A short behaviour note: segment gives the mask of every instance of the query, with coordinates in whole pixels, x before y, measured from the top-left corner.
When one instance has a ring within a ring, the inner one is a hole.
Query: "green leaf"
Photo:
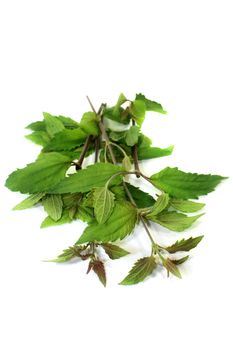
[[[136,187],[128,183],[127,182],[127,186],[138,208],[144,208],[153,206],[155,202],[155,200],[152,196]]]
[[[178,265],[182,264],[183,263],[188,260],[189,256],[188,254],[187,256],[185,256],[179,259],[169,259],[171,260],[173,264]]]
[[[49,143],[50,139],[49,135],[44,131],[34,131],[34,132],[30,134],[25,136],[25,138],[39,145],[44,147],[45,146]]]
[[[90,270],[93,270],[95,272],[99,279],[102,284],[106,287],[106,274],[103,262],[99,260],[95,259],[95,260],[90,261],[87,273],[89,273]]]
[[[168,247],[164,248],[165,249],[170,253],[175,253],[179,251],[189,251],[197,246],[203,238],[205,236],[201,235],[203,236],[194,237],[196,238],[191,237],[187,239],[183,239],[179,241],[177,241],[172,245]]]
[[[110,107],[106,108],[105,109],[103,115],[106,118],[114,121],[125,125],[129,124],[130,118],[128,111],[127,113],[125,112],[127,111],[120,107],[118,108],[112,107],[108,108]]]
[[[72,221],[72,220],[69,215],[69,210],[64,210],[60,219],[56,221],[54,220],[49,216],[46,217],[41,224],[40,228],[46,228],[52,226],[63,225],[61,224],[71,223]]]
[[[169,276],[169,272],[170,272],[174,275],[179,278],[182,278],[181,274],[179,270],[176,265],[171,259],[168,258],[163,260],[163,266],[167,269],[168,273],[168,277]]]
[[[44,112],[43,114],[45,123],[45,127],[47,132],[49,135],[49,136],[53,137],[56,133],[61,132],[64,128],[64,127],[63,123],[54,116],[51,115],[51,114]]]
[[[47,195],[47,196],[43,198],[42,203],[44,208],[47,213],[54,221],[58,221],[61,218],[63,209],[63,202],[61,196],[62,195],[56,194],[58,195],[50,194],[52,195]]]
[[[173,198],[171,199],[170,200],[170,205],[174,208],[180,211],[190,213],[198,211],[202,209],[205,205],[204,203],[192,202],[194,201],[178,199]]]
[[[126,131],[122,131],[118,132],[114,131],[111,131],[109,135],[110,139],[112,139],[114,141],[118,141],[124,139],[125,135],[126,135]]]
[[[97,121],[96,114],[93,112],[87,112],[83,114],[80,124],[80,126],[88,135],[92,135],[96,136],[99,135],[99,129]]]
[[[160,189],[164,191],[170,195],[178,199],[187,199],[192,198],[197,199],[199,196],[208,194],[208,193],[213,191],[217,185],[222,181],[220,180],[226,179],[226,177],[215,175],[208,175],[193,173],[186,173],[178,169],[177,167],[173,168],[167,167],[158,173],[154,174],[150,178],[155,186]]]
[[[79,123],[78,123],[74,120],[72,118],[59,115],[58,117],[57,115],[57,119],[61,121],[63,123],[64,127],[70,129],[74,129],[79,127]]]
[[[29,193],[44,192],[56,186],[65,176],[65,174],[70,165],[70,159],[67,157],[54,152],[55,153],[46,153],[41,156],[38,160],[33,163],[29,164],[23,169],[19,169],[10,174],[5,184],[10,190],[15,191],[19,191],[22,193]]]
[[[27,127],[26,125],[26,129],[29,129],[35,131],[46,131],[45,124],[45,122],[43,121],[38,121],[34,122],[30,124]]]
[[[138,147],[138,159],[140,160],[144,160],[153,158],[157,158],[171,155],[175,146],[172,145],[168,147],[163,149],[162,148],[154,147]]]
[[[79,128],[75,128],[77,129],[65,129],[62,131],[56,134],[53,138],[47,145],[44,149],[44,151],[56,151],[67,150],[71,150],[83,144],[87,136],[86,133]]]
[[[168,194],[164,193],[160,195],[157,200],[153,206],[151,210],[151,213],[147,215],[147,218],[150,218],[152,215],[152,217],[158,214],[164,210],[168,205],[169,201],[169,197]]]
[[[146,110],[148,111],[152,111],[164,114],[168,113],[163,109],[162,105],[154,101],[147,99],[142,93],[136,95],[136,100],[139,100],[144,102],[146,106]]]
[[[104,243],[100,245],[105,251],[105,252],[110,258],[111,259],[117,259],[125,256],[131,253],[129,253],[129,252],[116,245],[115,245],[108,243]]]
[[[185,230],[191,226],[197,219],[203,215],[204,214],[200,214],[195,216],[189,217],[185,214],[179,213],[172,211],[171,212],[167,211],[154,216],[150,215],[146,216],[147,217],[152,221],[156,222],[160,225],[165,227],[172,231],[181,232]]]
[[[134,146],[136,143],[137,145],[139,133],[140,130],[138,126],[134,125],[130,127],[126,132],[125,136],[126,144],[129,146]]]
[[[124,157],[122,161],[122,167],[125,169],[123,170],[130,171],[132,167],[132,165],[130,159],[127,155],[125,156]]]
[[[118,100],[114,108],[113,113],[116,113],[114,114],[118,113],[119,108],[123,103],[127,101],[127,98],[123,95],[125,94],[121,93],[118,98]]]
[[[146,105],[145,105],[144,101],[140,100],[135,100],[135,101],[131,103],[130,110],[131,113],[136,121],[137,124],[141,127],[142,124],[144,120],[145,116],[146,109]]]
[[[63,263],[69,261],[74,258],[79,257],[84,257],[80,254],[85,250],[86,250],[87,246],[78,246],[74,245],[73,247],[70,247],[64,250],[63,251],[57,258],[50,260],[48,260],[48,262],[52,262]]]
[[[116,201],[115,206],[111,215],[107,221],[103,224],[99,224],[95,223],[90,225],[86,228],[76,244],[81,244],[86,242],[93,241],[104,242],[102,243],[115,241],[118,239],[122,239],[126,236],[132,232],[136,223],[137,219],[137,213],[134,207],[128,202],[120,201]]]
[[[83,192],[81,193],[87,192],[91,190],[95,187],[100,187],[104,186],[111,176],[117,173],[123,169],[119,166],[108,163],[98,163],[89,166],[85,169],[79,170],[77,173],[70,176],[61,181],[59,185],[55,188],[50,191],[50,193],[68,193]],[[111,184],[120,184],[122,176],[120,175],[114,178],[111,182]]]
[[[105,223],[111,214],[113,210],[114,206],[114,195],[106,186],[104,187],[100,187],[95,189],[94,194],[94,204],[93,202],[95,216],[98,223],[101,224]]]
[[[145,257],[138,260],[130,271],[129,274],[118,284],[125,285],[131,285],[136,284],[143,281],[145,278],[152,274],[152,273],[157,266],[154,255],[149,257]]]
[[[14,207],[13,210],[21,210],[33,207],[36,204],[44,197],[45,193],[35,193],[37,194],[33,194],[28,197]]]
[[[75,218],[83,221],[89,223],[91,223],[95,221],[93,210],[92,208],[86,207],[83,205],[79,205],[77,209],[77,213],[75,214]]]

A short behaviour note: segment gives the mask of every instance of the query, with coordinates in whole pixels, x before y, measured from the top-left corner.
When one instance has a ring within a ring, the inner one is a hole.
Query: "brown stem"
[[[138,178],[140,177],[139,173],[140,173],[139,163],[138,156],[138,147],[136,143],[132,148],[132,152],[134,164],[135,171],[137,172],[136,177]],[[134,127],[135,123],[135,120],[132,120],[132,124]]]
[[[96,163],[98,162],[98,158],[100,146],[100,137],[97,137],[95,140],[95,157],[94,162]]]
[[[89,147],[92,140],[92,136],[90,134],[86,139],[86,140],[83,147],[78,161],[77,162],[73,162],[74,166],[75,164],[76,171],[80,170],[82,168],[82,164]]]

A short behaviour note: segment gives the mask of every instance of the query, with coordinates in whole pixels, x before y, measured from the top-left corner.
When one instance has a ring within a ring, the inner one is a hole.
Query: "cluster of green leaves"
[[[16,206],[15,210],[27,209],[41,204],[48,215],[41,224],[41,228],[68,223],[77,220],[85,221],[87,225],[84,231],[74,245],[64,250],[57,258],[49,261],[63,263],[74,259],[89,260],[87,272],[93,271],[106,286],[106,273],[101,250],[111,259],[118,259],[130,253],[114,242],[122,240],[133,232],[136,226],[141,220],[152,243],[151,254],[138,260],[120,284],[127,285],[139,283],[154,272],[158,265],[161,265],[170,273],[180,278],[181,274],[177,267],[188,259],[187,255],[177,259],[175,253],[189,251],[197,246],[203,236],[178,240],[172,245],[165,247],[155,242],[149,232],[148,221],[180,233],[192,226],[203,214],[187,215],[203,210],[204,204],[193,200],[212,191],[224,178],[220,176],[191,173],[168,167],[148,177],[141,173],[139,168],[141,160],[167,156],[172,153],[173,147],[161,148],[152,146],[152,141],[140,131],[147,111],[151,111],[166,114],[160,103],[147,99],[143,94],[137,94],[132,102],[121,93],[115,106],[111,107],[102,104],[98,113],[94,110],[84,113],[79,123],[69,117],[55,116],[45,112],[43,121],[36,121],[26,127],[32,131],[26,138],[42,147],[36,161],[11,173],[6,181],[6,186],[13,191],[18,191],[29,196]],[[131,184],[125,175],[140,176],[154,186],[159,194],[152,196]],[[86,167],[82,168],[84,159],[95,154],[95,163]]]

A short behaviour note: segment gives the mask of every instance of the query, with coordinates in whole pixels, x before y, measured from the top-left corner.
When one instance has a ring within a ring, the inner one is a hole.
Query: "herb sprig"
[[[117,259],[131,254],[116,243],[133,233],[135,226],[141,221],[151,246],[151,254],[136,261],[126,277],[119,284],[130,285],[141,282],[155,271],[160,264],[170,273],[181,279],[178,266],[188,259],[188,254],[178,259],[174,254],[178,252],[187,252],[196,247],[202,239],[203,235],[194,238],[182,239],[169,246],[161,246],[154,239],[149,227],[150,220],[172,231],[181,232],[189,228],[203,213],[196,215],[186,215],[202,210],[205,204],[190,200],[210,193],[225,177],[218,175],[187,173],[176,168],[168,167],[150,176],[144,175],[140,169],[140,160],[169,156],[172,152],[173,145],[163,149],[152,146],[152,141],[140,131],[147,111],[151,111],[166,114],[161,104],[148,99],[142,94],[137,94],[132,102],[121,93],[115,106],[110,107],[103,103],[97,112],[88,97],[91,110],[83,114],[80,122],[64,116],[54,116],[44,112],[44,120],[31,123],[26,127],[32,131],[26,138],[43,147],[35,162],[28,164],[24,169],[18,169],[9,175],[5,185],[12,191],[18,191],[29,196],[13,208],[16,210],[27,209],[39,204],[43,206],[47,216],[41,225],[42,228],[81,220],[87,223],[87,227],[74,245],[66,249],[55,259],[49,261],[61,263],[74,259],[89,260],[87,272],[93,271],[105,287],[106,275],[104,263],[101,259],[101,249],[111,259]],[[129,183],[129,176],[135,176],[150,183],[159,193],[156,198]],[[87,156],[93,157],[93,164],[85,168],[83,162]]]

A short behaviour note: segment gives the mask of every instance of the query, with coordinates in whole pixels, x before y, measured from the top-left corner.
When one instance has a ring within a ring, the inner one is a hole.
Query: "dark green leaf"
[[[175,253],[179,251],[189,251],[197,246],[203,238],[205,236],[200,236],[193,238],[191,237],[187,239],[183,239],[179,241],[177,241],[172,245],[168,247],[164,248],[165,249],[170,253]]]
[[[153,206],[155,202],[155,200],[152,196],[136,187],[128,183],[127,182],[127,186],[138,208],[144,208]]]
[[[52,151],[71,150],[75,148],[76,148],[82,144],[83,144],[87,136],[86,133],[79,128],[75,128],[77,129],[65,129],[62,131],[56,134],[53,138],[47,145],[44,149],[44,151]]]
[[[78,123],[74,120],[69,117],[61,116],[61,115],[56,118],[61,121],[63,123],[64,127],[70,129],[74,129],[79,127],[79,123]]]
[[[99,187],[104,186],[111,176],[117,173],[123,169],[118,166],[108,163],[98,163],[89,166],[85,169],[81,170],[74,174],[66,178],[55,188],[50,193],[68,193],[83,192],[87,192],[91,190],[95,187]],[[119,175],[114,178],[111,182],[111,184],[116,184],[120,182],[122,177],[123,176]]]
[[[176,198],[181,199],[187,199],[192,198],[197,199],[199,196],[208,194],[208,193],[213,191],[218,184],[224,179],[226,179],[226,177],[215,175],[208,175],[193,173],[186,173],[182,171],[177,168],[172,168],[168,167],[157,173],[151,176],[151,180],[156,187],[164,191],[170,195]]]
[[[122,285],[131,285],[136,284],[143,281],[145,278],[152,274],[152,273],[157,266],[154,255],[149,257],[145,257],[138,260],[130,271],[128,275],[119,283]]]
[[[82,235],[76,244],[80,244],[91,241],[106,242],[112,242],[118,239],[122,239],[133,231],[137,218],[137,213],[134,207],[130,203],[122,201],[116,201],[114,209],[110,217],[104,224],[100,224],[94,223],[88,226],[84,231]]]
[[[29,164],[23,169],[19,169],[10,174],[6,182],[5,186],[14,191],[19,191],[22,193],[32,193],[43,192],[48,190],[56,186],[65,176],[65,174],[70,165],[70,159],[67,157],[54,152],[54,153],[43,154],[38,160],[33,163]]]
[[[102,243],[101,246],[105,251],[106,254],[112,259],[117,259],[125,256],[131,253],[129,253],[129,252],[116,245],[115,245],[108,243]]]
[[[189,256],[188,254],[187,256],[185,256],[179,259],[169,259],[174,263],[172,264],[178,265],[182,264],[186,261],[188,260]]]

